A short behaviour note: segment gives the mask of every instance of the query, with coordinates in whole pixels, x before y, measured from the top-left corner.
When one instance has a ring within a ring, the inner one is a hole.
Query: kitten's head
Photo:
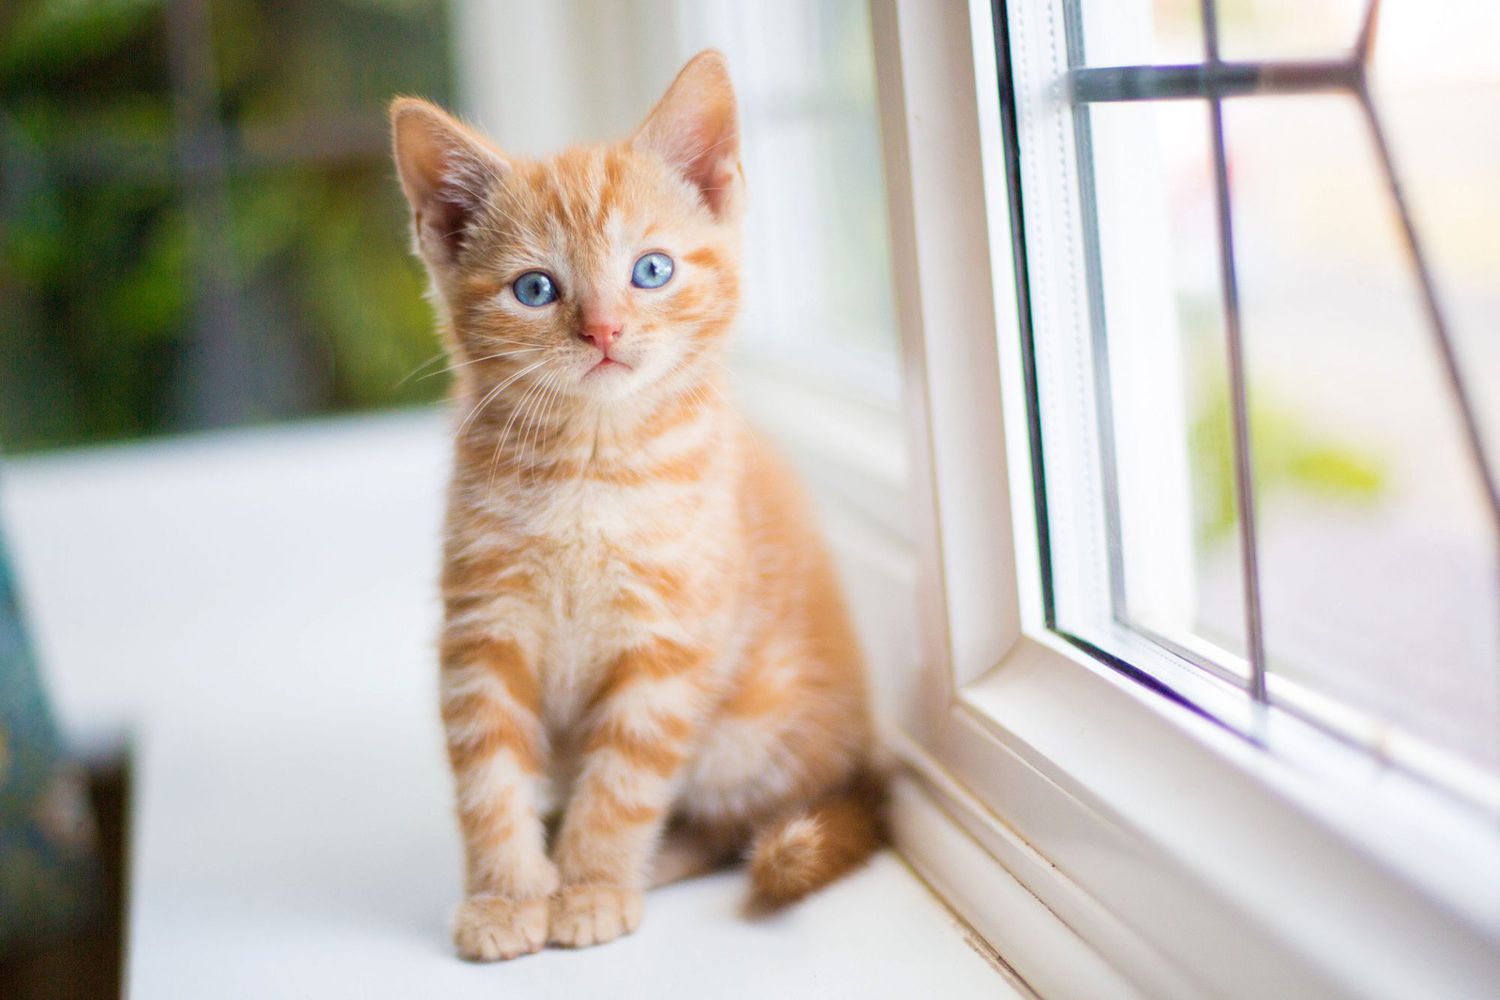
[[[414,240],[450,329],[461,379],[481,391],[514,379],[503,391],[514,398],[541,383],[580,402],[624,407],[700,381],[727,333],[738,306],[738,244],[743,192],[734,96],[723,55],[709,50],[691,59],[635,134],[622,142],[574,148],[540,162],[509,156],[437,107],[416,99],[397,99],[391,107],[396,163],[413,215]]]

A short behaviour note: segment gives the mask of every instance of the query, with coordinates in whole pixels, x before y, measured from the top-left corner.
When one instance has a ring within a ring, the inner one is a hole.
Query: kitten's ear
[[[451,261],[485,199],[510,168],[503,156],[475,132],[430,102],[411,98],[397,98],[390,107],[395,159],[404,193],[413,211],[413,224],[419,247],[434,261]]]
[[[659,154],[699,190],[708,208],[721,220],[738,211],[742,184],[736,101],[724,55],[710,48],[691,58],[630,141],[633,146]]]

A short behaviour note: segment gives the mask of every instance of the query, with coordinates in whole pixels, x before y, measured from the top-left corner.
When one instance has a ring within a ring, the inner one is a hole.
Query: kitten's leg
[[[623,653],[611,667],[607,684],[595,703],[582,769],[565,813],[555,853],[562,885],[552,910],[551,941],[573,947],[602,943],[634,930],[640,920],[651,858],[675,790],[676,778],[688,754],[701,710],[701,673],[709,659],[707,654],[663,639]]]
[[[538,950],[546,943],[550,896],[557,886],[557,871],[547,856],[544,823],[537,813],[536,786],[542,772],[543,734],[539,719],[539,689],[533,664],[514,640],[450,633],[443,638],[442,715],[457,788],[457,808],[466,855],[466,896],[454,919],[454,943],[463,958],[486,961],[506,959]]]

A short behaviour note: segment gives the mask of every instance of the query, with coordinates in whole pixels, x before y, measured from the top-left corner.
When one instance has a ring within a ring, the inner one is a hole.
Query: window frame
[[[889,735],[900,768],[892,822],[899,848],[1033,987],[1045,993],[1195,995],[1468,995],[1500,979],[1500,826],[1281,711],[1248,706],[1237,732],[1193,708],[1195,668],[1157,648],[1152,671],[1179,671],[1185,698],[1121,661],[1109,663],[1048,631],[1031,423],[1034,386],[1013,253],[1012,194],[996,35],[1011,28],[1005,4],[871,0],[902,354],[921,625],[920,698]],[[967,850],[935,832],[946,825],[965,833]]]

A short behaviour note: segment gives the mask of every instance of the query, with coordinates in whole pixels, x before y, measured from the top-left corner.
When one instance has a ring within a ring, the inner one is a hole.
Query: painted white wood
[[[902,329],[904,389],[919,556],[918,575],[923,614],[923,669],[928,680],[928,713],[937,718],[955,685],[996,663],[1019,635],[1020,619],[1012,539],[1006,519],[1009,490],[1000,395],[996,317],[1014,315],[1014,302],[991,268],[987,219],[975,208],[987,204],[976,122],[976,88],[965,6],[880,0],[871,6],[890,204],[893,274]]]
[[[1066,879],[1013,832],[981,807],[966,790],[919,747],[897,735],[894,749],[910,771],[897,779],[893,792],[893,837],[904,855],[1037,991],[1046,996],[1144,995],[1163,998],[1204,996],[1206,990],[1170,973],[1160,954],[1076,887],[1065,893]],[[1110,950],[1112,965],[1092,942],[1106,936],[1120,946]],[[1043,898],[1031,888],[1040,883],[1048,893]],[[1074,928],[1086,929],[1087,938]]]
[[[1039,645],[1026,647],[995,674],[966,691],[967,711],[948,733],[948,752],[982,798],[1006,800],[1008,822],[1031,843],[1044,846],[1050,860],[1185,969],[1207,982],[1237,969],[1230,995],[1280,995],[1312,990],[1323,996],[1480,996],[1500,973],[1500,836],[1460,808],[1443,808],[1429,790],[1381,772],[1353,754],[1309,772],[1310,747],[1295,760],[1254,746],[1192,713],[1165,713],[1136,685]],[[1363,829],[1358,849],[1351,849],[1350,831],[1371,823],[1379,815],[1378,829]],[[1296,744],[1297,733],[1283,733],[1274,745]]]
[[[460,859],[437,712],[434,655],[438,530],[448,433],[437,413],[423,412],[227,434],[8,461],[3,491],[5,519],[50,688],[70,733],[130,728],[133,750],[126,989],[134,997],[640,997],[998,997],[1023,995],[970,946],[949,913],[893,854],[778,918],[754,921],[740,914],[744,875],[735,871],[650,894],[642,928],[629,938],[583,952],[550,951],[503,965],[467,965],[452,956],[446,922],[460,894]]]
[[[899,844],[915,847],[908,855],[916,867],[965,916],[986,942],[1004,956],[1016,975],[1035,993],[1051,998],[1074,997],[1101,1000],[1141,996],[1003,867],[996,866],[944,809],[945,802],[934,795],[932,784],[902,775],[892,785],[893,834]],[[965,874],[953,882],[947,878],[958,869]]]
[[[895,745],[928,794],[956,786],[943,802],[992,859],[1028,888],[1119,974],[1147,995],[1483,996],[1500,980],[1500,832],[1492,822],[1278,712],[1262,716],[1218,680],[1192,676],[1204,699],[1244,724],[1261,745],[1233,734],[1090,659],[1046,632],[1042,621],[1031,461],[1013,286],[1005,261],[1010,238],[989,2],[935,6],[900,0],[872,0],[911,419],[922,621],[924,722]],[[1064,255],[1078,219],[1071,202],[1071,136],[1058,95],[1060,20],[1051,0],[1010,3],[1023,100],[1052,107],[1049,134],[1063,150],[1057,163],[1033,161],[1027,195],[1052,206],[1037,243]],[[982,918],[985,908],[962,888],[991,874],[971,853],[931,849],[936,839],[917,835],[908,848],[932,879]],[[1097,511],[1074,511],[1085,531],[1060,540],[1065,587],[1096,600],[1103,586]],[[1086,327],[1075,288],[1033,288],[1044,337]],[[1075,465],[1091,475],[1094,444],[1087,422],[1072,427]],[[999,303],[998,319],[973,316],[950,305],[992,297]],[[992,351],[998,384],[971,370]],[[1180,660],[1162,669],[1192,673]]]

